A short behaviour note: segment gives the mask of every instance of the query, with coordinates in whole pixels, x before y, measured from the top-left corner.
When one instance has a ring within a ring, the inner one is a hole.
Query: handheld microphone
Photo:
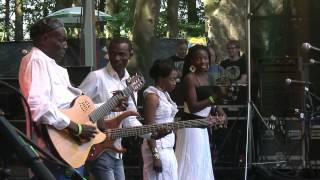
[[[310,84],[312,83],[308,81],[294,80],[293,80],[289,78],[287,78],[286,80],[285,78],[285,82],[287,85],[294,84]]]
[[[311,59],[309,60],[310,64],[320,64],[320,61],[317,61],[313,59]]]
[[[320,51],[320,48],[315,47],[308,43],[303,43],[302,45],[302,49],[306,51],[309,51],[311,48],[311,50]]]

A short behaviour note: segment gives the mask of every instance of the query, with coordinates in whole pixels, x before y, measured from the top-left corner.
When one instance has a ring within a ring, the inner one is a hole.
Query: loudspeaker
[[[299,70],[297,63],[284,63],[278,60],[283,63],[277,63],[267,64],[263,65],[263,69],[261,73],[261,80],[260,84],[261,94],[261,101],[262,109],[261,113],[265,116],[269,116],[272,114],[279,116],[285,117],[290,115],[295,108],[301,109],[303,106],[303,97],[304,89],[303,91],[304,86],[299,84],[299,85],[292,84],[288,86],[285,82],[285,79],[288,78],[296,80],[301,80],[301,73]],[[292,61],[298,61],[296,58]]]
[[[87,75],[91,70],[91,67],[89,66],[66,66],[65,68],[67,69],[69,76],[70,82],[71,82],[73,86],[78,87]]]

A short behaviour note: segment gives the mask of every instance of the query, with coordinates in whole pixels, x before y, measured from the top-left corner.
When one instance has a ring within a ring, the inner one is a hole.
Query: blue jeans
[[[117,159],[110,155],[106,152],[105,152],[99,156],[95,161],[91,162],[87,162],[86,166],[87,166],[89,173],[93,176],[95,180],[125,180],[125,177],[123,163],[122,159]]]

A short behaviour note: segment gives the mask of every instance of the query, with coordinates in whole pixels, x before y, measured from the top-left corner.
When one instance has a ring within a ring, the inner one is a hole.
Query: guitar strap
[[[134,91],[131,91],[130,96],[132,99],[137,110],[138,110],[138,108],[136,100],[134,95]],[[129,83],[129,80],[126,81],[127,87]]]
[[[136,100],[134,94],[133,90],[130,94],[130,96],[132,99],[137,110],[138,110],[138,108]]]

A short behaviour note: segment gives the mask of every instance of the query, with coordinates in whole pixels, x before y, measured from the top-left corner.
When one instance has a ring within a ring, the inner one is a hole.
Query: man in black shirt
[[[188,41],[185,39],[179,39],[176,44],[176,54],[170,57],[170,58],[174,63],[174,65],[176,69],[178,72],[178,77],[179,79],[182,75],[182,72],[184,61],[185,56],[187,55],[188,47]]]
[[[228,79],[233,83],[242,84],[246,84],[247,82],[247,67],[245,57],[244,55],[240,56],[240,51],[239,42],[235,40],[230,40],[227,44],[227,49],[229,57],[225,60],[221,62],[221,66],[225,69],[225,73]]]

